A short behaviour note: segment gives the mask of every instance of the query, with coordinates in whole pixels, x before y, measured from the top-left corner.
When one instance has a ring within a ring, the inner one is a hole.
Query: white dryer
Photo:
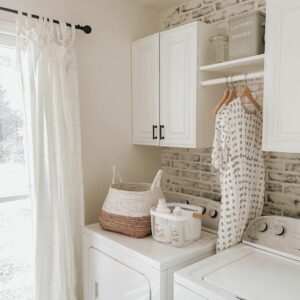
[[[190,266],[175,273],[175,283],[174,287],[175,293],[175,300],[199,300],[203,299],[214,300],[224,299],[255,300],[300,300],[300,219],[295,219],[286,217],[272,216],[256,218],[248,227],[242,243],[232,248],[217,254]]]
[[[99,224],[94,224],[84,227],[83,238],[84,282],[84,300],[143,300],[141,299],[161,300],[173,299],[173,276],[175,271],[214,254],[216,245],[216,231],[219,220],[219,204],[214,201],[192,197],[188,197],[177,194],[173,196],[168,193],[167,198],[169,201],[189,199],[190,202],[206,207],[206,211],[204,219],[201,239],[184,248],[177,248],[154,241],[151,236],[141,239],[135,239],[123,235],[102,230]]]

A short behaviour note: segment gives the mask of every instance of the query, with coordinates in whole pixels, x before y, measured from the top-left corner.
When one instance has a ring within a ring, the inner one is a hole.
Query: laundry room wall
[[[211,166],[211,148],[201,149],[197,149],[165,148],[162,152],[161,158],[164,172],[163,189],[167,191],[172,191],[211,199],[217,201],[221,201],[221,196],[218,172]],[[294,217],[300,217],[300,154],[277,153],[270,152],[264,153],[266,173],[266,184],[264,214],[269,214],[284,215]],[[260,10],[265,12],[265,0],[226,0],[222,1],[218,0],[190,0],[165,11],[161,12],[161,31],[197,20],[212,24],[216,24],[221,27],[226,27],[228,21],[231,17],[255,10]],[[259,102],[263,103],[263,81],[253,81],[248,84]]]
[[[93,31],[89,36],[80,31],[76,31],[76,48],[78,67],[81,116],[83,177],[85,193],[85,215],[87,224],[97,222],[101,205],[107,194],[112,175],[112,165],[116,163],[125,180],[151,182],[160,166],[160,149],[152,147],[132,146],[131,79],[131,41],[159,31],[160,18],[158,12],[147,6],[143,6],[132,0],[91,0],[87,1],[75,0],[0,0],[2,6],[56,19],[83,25],[87,24],[92,26]],[[2,18],[14,21],[17,16],[7,13],[1,13]]]

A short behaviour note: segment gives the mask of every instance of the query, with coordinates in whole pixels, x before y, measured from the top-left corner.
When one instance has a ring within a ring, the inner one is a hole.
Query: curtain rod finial
[[[92,30],[91,26],[87,25],[86,25],[82,27],[82,29],[86,34],[90,34],[92,31]]]

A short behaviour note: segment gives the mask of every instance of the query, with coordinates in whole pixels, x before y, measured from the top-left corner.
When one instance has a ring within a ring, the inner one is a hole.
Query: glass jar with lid
[[[213,36],[209,38],[210,43],[211,63],[219,63],[228,60],[228,36],[223,34],[218,34]]]

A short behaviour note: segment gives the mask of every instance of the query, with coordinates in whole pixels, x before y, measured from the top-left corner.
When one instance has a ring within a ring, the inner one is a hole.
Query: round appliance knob
[[[260,232],[265,232],[268,228],[268,227],[267,223],[263,222],[260,222],[257,226],[257,230]]]
[[[275,235],[280,236],[282,236],[285,232],[285,230],[283,226],[281,225],[276,225],[274,228]]]
[[[206,207],[203,206],[203,209],[202,214],[205,214],[206,210]]]
[[[213,209],[210,209],[209,212],[209,216],[212,218],[216,218],[218,214],[217,210]]]

